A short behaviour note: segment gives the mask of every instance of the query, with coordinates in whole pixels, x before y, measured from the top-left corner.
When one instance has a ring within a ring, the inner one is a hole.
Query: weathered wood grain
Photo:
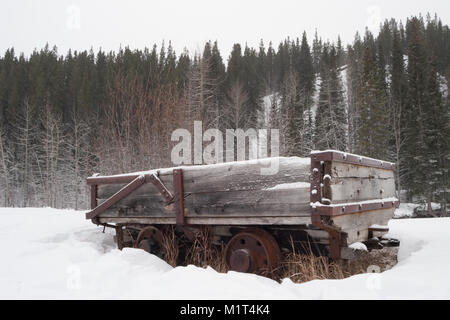
[[[255,163],[224,163],[217,166],[189,167],[183,167],[183,173],[184,189],[185,193],[218,192],[241,190],[260,190],[270,188],[282,183],[309,182],[310,166],[309,162],[302,158],[281,158],[278,163],[279,169],[277,173],[272,175],[262,175],[260,171],[268,166]],[[120,189],[123,185],[118,184],[116,185],[98,185],[98,196],[100,199],[109,197]],[[173,190],[173,180],[171,171],[161,171],[160,179],[169,190]],[[134,192],[133,195],[158,193],[157,189],[151,184],[147,184]],[[261,163],[266,164],[271,162],[264,161]]]
[[[368,200],[395,197],[395,186],[394,179],[380,179],[372,178],[374,179],[352,178],[339,178],[333,177],[330,179],[325,179],[324,182],[323,194],[325,198],[330,199],[332,204],[361,201]]]
[[[351,178],[374,179],[372,178],[381,179],[394,179],[394,171],[385,169],[371,167],[361,166],[346,163],[338,162],[325,162],[325,168],[324,172],[332,177],[339,178]]]
[[[384,209],[364,212],[354,214],[344,215],[332,217],[331,222],[336,226],[340,228],[344,232],[348,233],[347,241],[347,245],[360,241],[364,241],[368,239],[369,227],[374,224],[379,225],[387,225],[389,221],[393,216],[395,208],[388,209]]]
[[[185,220],[187,224],[194,225],[307,225],[312,223],[310,217],[286,217],[272,216],[270,217],[186,217]],[[102,223],[133,224],[176,224],[176,217],[100,217],[98,222]]]
[[[281,216],[310,216],[309,193],[309,188],[293,188],[286,190],[251,190],[220,192],[197,193],[185,195],[185,216],[213,216],[217,215],[228,216],[271,216],[275,213]],[[103,217],[112,216],[173,216],[173,209],[172,205],[167,205],[161,196],[152,194],[154,195],[131,195],[121,200],[99,216]],[[100,199],[98,203],[102,203],[106,199]]]

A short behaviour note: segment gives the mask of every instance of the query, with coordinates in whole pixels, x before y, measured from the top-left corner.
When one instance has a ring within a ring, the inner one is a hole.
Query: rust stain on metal
[[[311,203],[320,202],[322,198],[322,185],[321,187],[323,172],[321,161],[319,160],[314,156],[312,156],[311,159],[311,163],[310,194],[310,199]]]
[[[154,184],[165,200],[169,205],[174,199],[174,197],[161,181],[154,173],[142,175],[121,177],[92,177],[88,178],[88,185],[91,181],[91,211],[86,214],[86,219],[93,219],[106,210],[144,184],[150,182]],[[98,206],[97,204],[97,184],[103,184],[123,183],[128,180],[128,184]],[[133,176],[135,178],[130,181]],[[90,181],[89,179],[95,179]],[[93,182],[97,183],[93,184]]]
[[[174,197],[173,196],[171,193],[162,182],[159,178],[159,177],[154,174],[149,174],[151,175],[146,175],[146,181],[147,179],[152,183],[153,183],[158,190],[161,194],[167,203],[168,203],[172,202]]]
[[[94,185],[91,185],[91,199],[90,208],[93,209],[96,207],[97,207],[97,195],[98,187],[95,183]]]
[[[88,185],[94,185],[113,184],[123,184],[132,182],[134,180],[140,176],[142,176],[139,174],[136,174],[132,175],[119,176],[95,177],[87,177],[86,181]]]
[[[185,217],[184,198],[183,175],[182,169],[174,169],[173,172],[173,178],[174,196],[173,200],[174,202],[174,206],[176,218],[176,224],[179,225],[184,225],[185,223]]]
[[[271,272],[279,266],[281,256],[279,247],[274,237],[265,230],[257,228],[249,228],[241,231],[230,240],[225,249],[225,260],[228,266],[231,270],[240,272],[257,273]]]
[[[98,215],[103,212],[122,199],[141,186],[145,183],[145,177],[141,175],[136,178],[109,198],[96,207],[91,211],[86,214],[86,218],[89,219],[95,218]]]
[[[312,225],[318,228],[328,232],[329,236],[330,246],[330,250],[329,254],[330,258],[335,259],[341,259],[341,233],[336,229],[328,225],[323,223],[322,218],[321,212],[316,210],[312,207],[311,213],[311,217]],[[324,161],[320,154],[311,154],[311,176],[310,199],[311,204],[322,201],[322,186],[321,186],[323,179],[323,168],[322,161]]]
[[[116,234],[118,249],[121,250],[124,248],[124,242],[123,229],[122,225],[118,225],[114,228],[116,229]]]

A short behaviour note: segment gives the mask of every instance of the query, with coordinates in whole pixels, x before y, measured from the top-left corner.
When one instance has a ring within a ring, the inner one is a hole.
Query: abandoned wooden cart
[[[261,270],[273,270],[280,264],[281,250],[291,250],[306,243],[334,259],[350,258],[353,251],[348,245],[361,241],[371,248],[380,248],[384,245],[395,245],[399,243],[382,238],[388,231],[387,224],[398,204],[395,194],[394,172],[395,164],[388,162],[332,150],[311,153],[310,158],[289,157],[273,158],[199,166],[188,166],[119,175],[88,177],[87,182],[91,187],[91,210],[85,216],[97,224],[115,228],[119,248],[126,246],[138,247],[160,256],[165,256],[161,230],[172,224],[182,237],[189,240],[198,228],[208,227],[216,243],[225,245],[225,260],[230,269],[243,272],[257,272]],[[276,174],[263,174],[264,168],[277,168]]]

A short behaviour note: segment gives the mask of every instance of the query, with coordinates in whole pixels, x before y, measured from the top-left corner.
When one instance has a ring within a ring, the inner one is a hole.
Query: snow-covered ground
[[[380,274],[369,273],[357,275],[343,280],[317,280],[297,285],[286,278],[281,284],[269,279],[254,275],[231,272],[222,275],[210,268],[204,269],[192,266],[173,268],[157,257],[136,249],[116,250],[111,231],[102,234],[102,229],[85,220],[83,212],[42,208],[30,208],[22,209],[0,208],[0,242],[2,246],[0,269],[0,299],[30,298],[57,299],[86,298],[135,298],[158,299],[343,299],[351,298],[380,299],[450,298],[450,253],[448,247],[450,240],[450,218],[390,220],[391,235],[400,239],[399,263],[391,269]]]

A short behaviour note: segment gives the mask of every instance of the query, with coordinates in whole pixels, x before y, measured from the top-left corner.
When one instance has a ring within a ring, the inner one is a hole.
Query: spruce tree
[[[364,42],[364,54],[362,62],[363,67],[359,101],[360,105],[358,131],[359,142],[360,146],[359,150],[363,155],[375,158],[384,159],[388,158],[389,154],[389,150],[388,145],[390,132],[385,79],[385,67],[384,60],[380,55],[380,50],[377,51],[376,44],[371,33],[367,30]]]
[[[407,187],[410,200],[414,196],[424,195],[427,189],[426,182],[428,178],[427,165],[428,157],[425,137],[424,122],[425,118],[426,78],[428,68],[423,29],[423,26],[420,20],[416,18],[412,18],[407,25],[408,57],[408,66],[407,70],[408,80],[407,107],[405,111],[404,124],[404,128],[405,147],[402,152],[405,169],[404,176],[405,186]]]
[[[315,123],[315,135],[314,133],[315,147],[318,149],[334,149],[342,151],[347,151],[347,136],[346,132],[347,120],[342,82],[338,69],[336,48],[332,45],[326,44],[321,57],[322,68],[321,66],[321,80],[319,96],[319,102],[316,114]]]

